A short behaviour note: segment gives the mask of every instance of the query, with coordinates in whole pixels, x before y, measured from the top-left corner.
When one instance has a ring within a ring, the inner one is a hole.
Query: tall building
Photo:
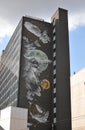
[[[50,23],[46,22],[42,20],[30,17],[22,17],[22,18],[17,27],[8,44],[6,48],[3,52],[1,57],[0,76],[0,109],[6,108],[8,106],[15,106],[21,108],[27,108],[28,110],[28,125],[27,127],[32,130],[44,130],[42,129],[49,130],[55,129],[60,130],[71,130],[71,122],[70,99],[70,78],[69,51],[68,28],[67,11],[59,8],[56,13],[52,16],[52,22]]]

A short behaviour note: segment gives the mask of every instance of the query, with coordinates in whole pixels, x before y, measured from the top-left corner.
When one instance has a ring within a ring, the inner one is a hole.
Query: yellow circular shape
[[[41,87],[44,89],[49,89],[50,87],[50,82],[48,80],[44,79],[41,83]]]

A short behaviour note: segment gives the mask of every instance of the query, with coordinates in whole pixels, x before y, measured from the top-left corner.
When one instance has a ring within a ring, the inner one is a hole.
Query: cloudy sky
[[[44,19],[46,21],[50,21],[50,19],[53,14],[58,7],[63,8],[68,10],[69,31],[69,38],[70,56],[71,69],[71,73],[72,75],[74,71],[76,72],[85,67],[84,55],[85,41],[85,35],[84,37],[85,31],[85,0],[0,0],[0,52],[4,49],[12,34],[18,23],[23,15],[25,16],[25,15],[37,17]]]

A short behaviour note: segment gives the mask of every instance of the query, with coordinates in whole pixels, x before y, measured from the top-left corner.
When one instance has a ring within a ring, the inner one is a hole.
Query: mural
[[[23,37],[24,43],[25,52],[24,55],[25,61],[25,65],[23,73],[23,77],[25,78],[26,83],[26,87],[28,91],[27,92],[27,98],[30,102],[31,101],[33,100],[35,95],[40,96],[41,96],[41,87],[39,86],[45,86],[40,84],[42,84],[39,79],[40,74],[45,70],[47,69],[49,63],[51,63],[51,62],[48,58],[46,54],[40,50],[37,50],[33,43],[29,43],[31,42],[27,39],[29,38]]]
[[[25,22],[24,26],[26,27],[28,31],[29,31],[38,37],[39,37],[39,38],[43,43],[47,43],[50,42],[50,39],[48,35],[47,36],[47,31],[45,30],[42,32],[39,28],[39,27],[29,22]]]
[[[40,78],[43,72],[44,73],[48,68],[49,64],[53,63],[52,62],[48,57],[46,53],[42,50],[42,46],[41,43],[46,44],[48,44],[50,41],[50,39],[48,35],[46,30],[42,31],[39,27],[30,22],[27,22],[27,20],[24,24],[25,29],[33,35],[37,37],[36,39],[30,39],[29,35],[27,36],[24,35],[23,38],[23,50],[24,48],[23,55],[24,63],[23,74],[23,78],[25,83],[26,91],[26,96],[28,104],[29,115],[28,124],[29,128],[31,126],[37,127],[36,126],[41,123],[43,124],[49,122],[49,110],[45,109],[41,103],[39,101],[40,98],[42,98],[42,92],[44,91],[48,91],[50,89],[51,85],[50,86],[50,81],[47,80],[49,79],[42,79]]]

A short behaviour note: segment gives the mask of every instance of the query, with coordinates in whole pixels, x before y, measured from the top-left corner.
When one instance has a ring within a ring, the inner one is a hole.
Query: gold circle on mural
[[[44,79],[43,81],[42,79],[41,86],[43,89],[49,89],[50,87],[50,82],[48,80]]]

